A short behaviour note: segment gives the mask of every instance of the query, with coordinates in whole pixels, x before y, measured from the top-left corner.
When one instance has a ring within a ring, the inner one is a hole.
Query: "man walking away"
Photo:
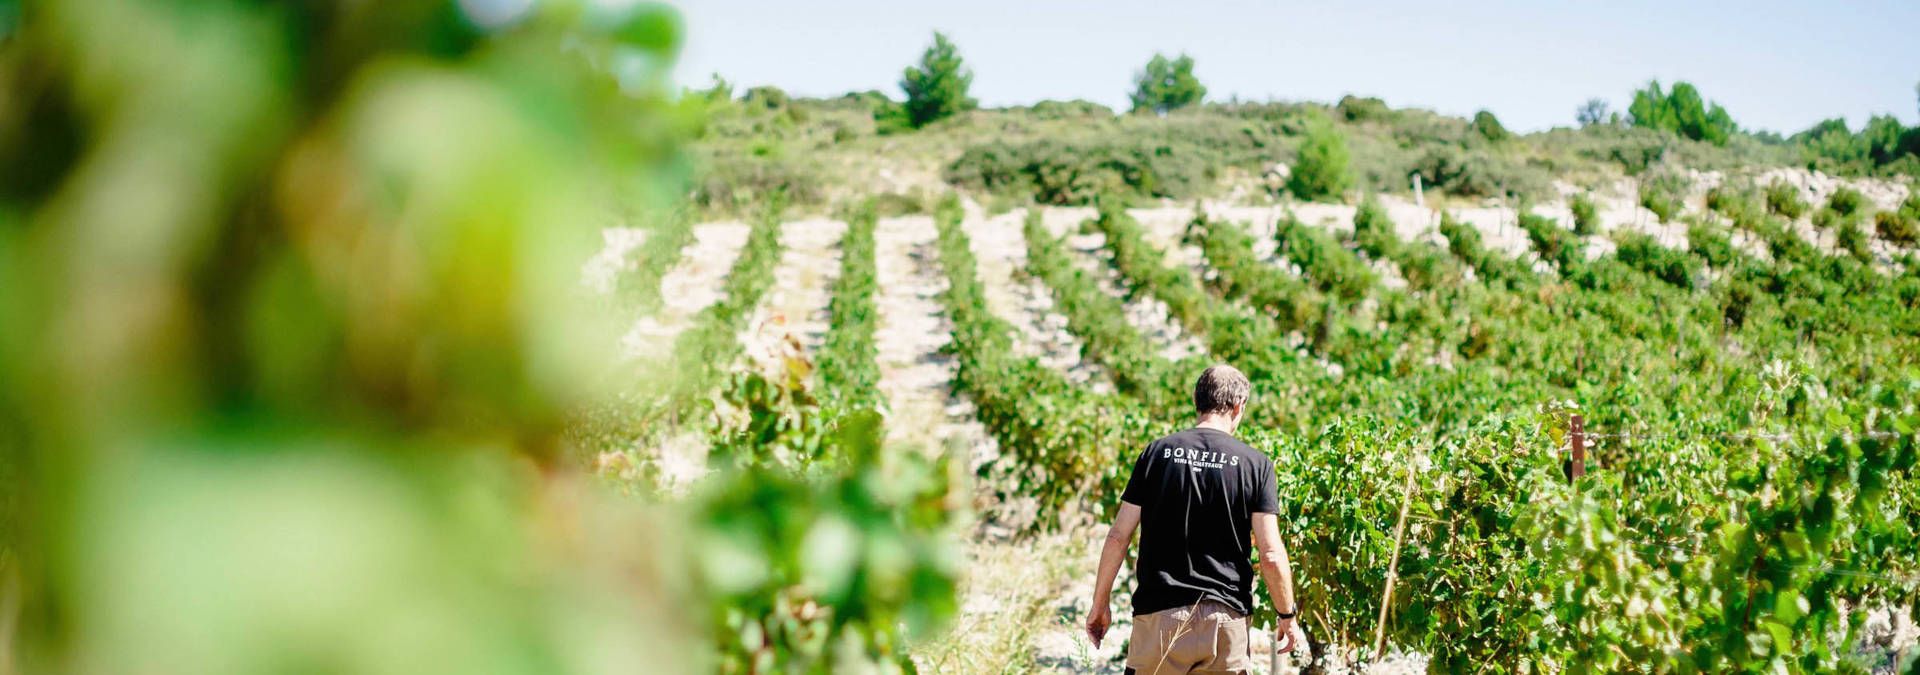
[[[1260,573],[1279,612],[1275,648],[1287,653],[1304,641],[1298,629],[1290,563],[1279,537],[1273,461],[1232,436],[1244,413],[1251,386],[1245,375],[1229,365],[1215,365],[1204,370],[1195,386],[1194,401],[1199,417],[1196,427],[1153,441],[1135,462],[1117,517],[1104,541],[1086,630],[1097,648],[1111,623],[1111,589],[1137,526],[1141,533],[1133,607],[1134,620],[1126,662],[1128,675],[1164,675],[1172,673],[1248,673],[1251,669],[1247,620],[1253,597],[1252,551],[1257,546]]]

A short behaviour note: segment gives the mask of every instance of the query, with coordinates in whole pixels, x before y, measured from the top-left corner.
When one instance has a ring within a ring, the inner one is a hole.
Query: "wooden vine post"
[[[1381,603],[1376,629],[1373,658],[1380,659],[1384,649],[1384,634],[1393,588],[1397,579],[1397,565],[1399,553],[1404,540],[1405,527],[1411,500],[1415,487],[1417,453],[1409,456],[1406,484],[1403,493],[1403,499],[1395,528],[1394,542]]]
[[[1584,475],[1586,459],[1586,439],[1583,416],[1576,413],[1571,415],[1569,430],[1571,457],[1569,471],[1570,481],[1576,481]]]

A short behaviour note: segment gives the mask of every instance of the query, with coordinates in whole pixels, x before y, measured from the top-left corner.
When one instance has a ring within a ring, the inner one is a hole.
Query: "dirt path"
[[[1044,283],[1025,274],[1027,263],[1026,249],[1022,230],[1027,212],[1017,210],[991,217],[970,216],[964,225],[979,266],[978,273],[991,312],[1016,326],[1015,345],[1021,355],[1037,357],[1043,364],[1065,373],[1069,381],[1088,384],[1097,389],[1110,389],[1111,385],[1100,367],[1081,358],[1082,342],[1069,331],[1067,318],[1055,310],[1053,298]]]
[[[682,260],[661,278],[662,306],[656,314],[639,319],[622,340],[621,353],[628,358],[665,358],[670,355],[673,341],[695,315],[722,297],[724,280],[745,244],[752,227],[744,223],[722,222],[694,226],[694,241],[684,249]]]
[[[1056,236],[1065,236],[1065,245],[1078,253],[1073,257],[1081,269],[1094,273],[1101,281],[1101,288],[1113,298],[1123,298],[1127,295],[1118,271],[1113,267],[1110,254],[1104,247],[1104,236],[1098,232],[1081,233],[1079,225],[1098,214],[1091,208],[1061,208],[1047,210],[1043,215],[1043,224]],[[1179,360],[1206,353],[1206,347],[1197,337],[1186,332],[1172,316],[1164,303],[1152,297],[1140,297],[1124,301],[1124,310],[1129,323],[1155,347],[1160,356],[1169,360]]]
[[[844,222],[829,220],[806,220],[784,223],[780,234],[784,254],[774,271],[775,281],[755,313],[742,339],[748,356],[764,364],[790,350],[784,345],[790,341],[807,354],[816,353],[831,325],[830,308],[831,288],[840,271],[840,242],[847,228]]]
[[[939,352],[951,339],[951,326],[941,309],[938,294],[946,288],[946,280],[933,249],[937,231],[931,216],[881,218],[875,231],[878,322],[875,339],[881,376],[879,387],[889,403],[890,415],[887,431],[889,441],[916,443],[931,450],[944,446],[956,448],[968,457],[990,456],[994,453],[983,427],[972,416],[972,404],[950,394],[955,366],[952,357]]]

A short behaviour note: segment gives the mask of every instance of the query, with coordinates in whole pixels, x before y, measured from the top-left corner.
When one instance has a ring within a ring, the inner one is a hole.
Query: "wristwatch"
[[[1278,619],[1285,620],[1290,620],[1296,618],[1298,611],[1298,605],[1296,604],[1291,612],[1275,612]]]

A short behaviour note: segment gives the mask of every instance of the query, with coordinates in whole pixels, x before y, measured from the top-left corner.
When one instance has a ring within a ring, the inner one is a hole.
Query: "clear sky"
[[[1124,110],[1133,75],[1156,51],[1191,54],[1211,99],[1334,101],[1346,93],[1379,96],[1395,106],[1419,106],[1461,116],[1489,108],[1510,128],[1532,130],[1572,124],[1575,108],[1595,96],[1624,112],[1632,91],[1650,79],[1693,81],[1710,100],[1721,102],[1744,128],[1796,132],[1826,117],[1845,116],[1856,130],[1870,114],[1889,113],[1916,125],[1916,82],[1920,82],[1920,0],[1834,0],[1715,2],[1677,0],[1320,2],[1228,0],[970,0],[955,3],[903,0],[677,0],[688,24],[688,39],[677,73],[683,84],[704,87],[717,72],[738,88],[770,83],[799,95],[832,95],[875,88],[898,98],[900,70],[918,57],[935,29],[948,32],[975,73],[972,94],[988,107],[1082,97]]]

